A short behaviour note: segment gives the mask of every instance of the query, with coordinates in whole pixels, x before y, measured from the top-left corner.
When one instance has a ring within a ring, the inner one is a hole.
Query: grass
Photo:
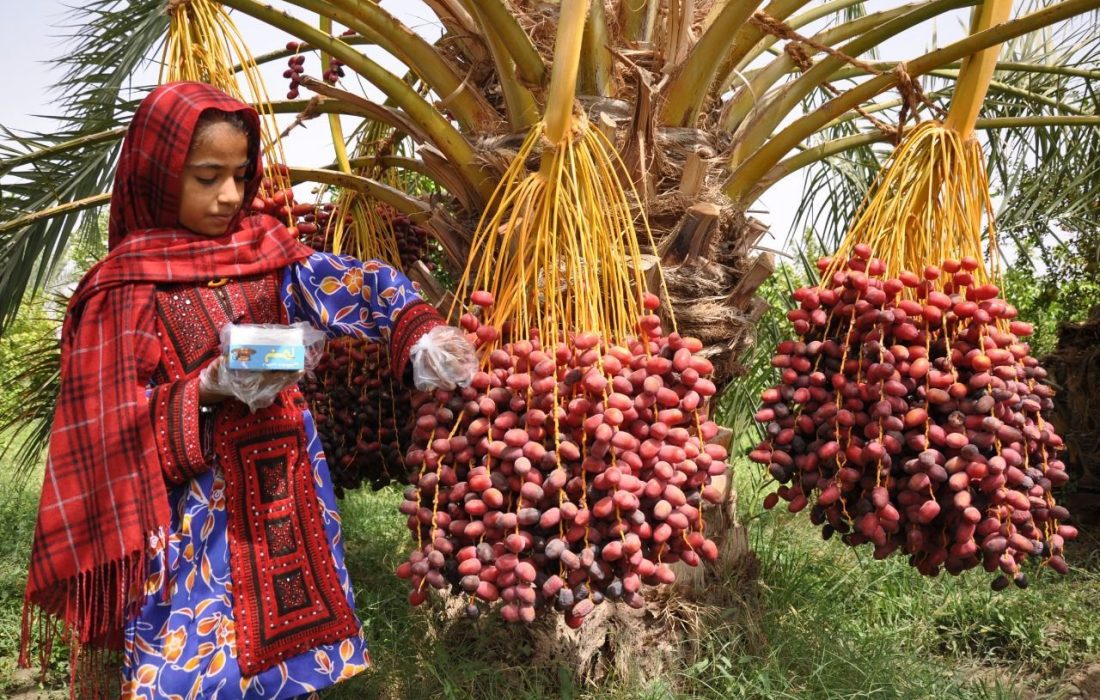
[[[493,615],[474,622],[447,623],[441,606],[412,609],[405,601],[406,584],[392,574],[408,543],[403,518],[395,511],[401,495],[397,488],[351,494],[342,505],[349,567],[356,585],[358,610],[368,629],[375,669],[323,694],[326,699],[377,698],[551,698],[595,700],[690,698],[960,698],[966,700],[998,700],[1066,697],[1063,680],[1072,670],[1100,661],[1100,627],[1095,624],[1095,606],[1100,597],[1100,557],[1081,552],[1070,557],[1075,568],[1067,578],[1039,571],[1028,589],[993,593],[983,572],[926,580],[899,558],[873,562],[867,552],[821,539],[803,516],[758,509],[767,485],[752,465],[738,468],[740,512],[758,562],[758,577],[748,582],[739,573],[714,582],[696,606],[694,633],[677,642],[673,661],[656,670],[640,662],[635,673],[614,674],[595,686],[575,676],[569,659],[547,654],[527,631],[503,627]],[[11,691],[23,585],[34,520],[37,483],[20,486],[0,467],[0,633],[0,697]]]
[[[31,489],[27,488],[15,493],[0,497],[0,527],[6,535],[0,538],[0,696],[4,696],[15,666],[18,650],[23,590],[26,581],[27,561],[34,524],[36,496],[27,496]]]
[[[16,474],[4,462],[0,461],[0,534],[0,598],[0,697],[5,697],[18,685],[15,676],[21,622],[22,604],[30,549],[34,531],[41,471],[28,474]],[[67,663],[61,654],[55,654],[52,678],[63,678],[67,676]],[[7,448],[12,439],[9,435],[0,434],[0,452]]]

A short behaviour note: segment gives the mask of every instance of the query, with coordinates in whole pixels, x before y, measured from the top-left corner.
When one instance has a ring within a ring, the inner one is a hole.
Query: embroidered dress
[[[355,675],[370,665],[367,643],[353,609],[354,602],[345,564],[339,516],[328,469],[311,415],[296,387],[253,436],[231,434],[235,412],[248,413],[239,401],[218,409],[214,421],[198,419],[197,382],[184,379],[218,353],[218,329],[227,321],[261,323],[308,321],[332,337],[350,335],[390,343],[399,354],[441,320],[418,296],[414,285],[388,265],[319,252],[281,272],[233,280],[221,286],[157,286],[157,330],[164,352],[149,394],[167,479],[178,486],[169,490],[171,524],[166,538],[150,537],[145,598],[139,614],[125,629],[123,698],[286,698],[307,694]],[[326,625],[331,632],[324,643],[308,645]],[[219,438],[247,447],[221,450]],[[304,428],[299,446],[293,428],[298,423]],[[328,565],[315,556],[318,551],[329,552]]]

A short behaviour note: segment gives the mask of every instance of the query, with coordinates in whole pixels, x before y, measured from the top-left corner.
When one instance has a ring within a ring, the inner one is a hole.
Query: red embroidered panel
[[[416,343],[433,328],[445,323],[434,306],[423,301],[414,301],[400,311],[394,323],[390,341],[391,356],[396,379],[403,381],[411,350]]]
[[[162,456],[161,463],[165,475],[172,484],[180,484],[209,469],[208,456],[204,452],[202,435],[200,431],[198,380],[183,380],[155,386],[150,396],[150,407],[155,430],[155,436]]]
[[[174,285],[158,288],[156,296],[158,336],[165,354],[165,369],[171,373],[164,379],[171,380],[187,376],[205,364],[217,354],[220,344],[219,331],[227,323],[283,323],[284,310],[278,299],[278,272],[234,280],[219,286]]]
[[[303,431],[300,410],[295,404],[299,390],[293,388],[272,406],[251,415],[243,405],[232,404],[218,416],[216,452],[225,468],[226,492],[234,507],[229,512],[229,536],[239,659],[242,673],[250,676],[317,645],[338,641],[358,632],[358,624],[340,585],[324,530]]]
[[[281,323],[286,312],[278,300],[279,272],[274,272],[225,282],[218,285],[164,285],[155,290],[156,312],[155,329],[161,349],[161,359],[153,377],[155,385],[150,397],[152,417],[163,460],[164,474],[171,483],[179,484],[206,471],[210,466],[203,447],[198,414],[198,381],[185,382],[180,380],[194,378],[200,368],[217,355],[220,345],[219,330],[226,323]],[[203,421],[208,430],[210,422]]]

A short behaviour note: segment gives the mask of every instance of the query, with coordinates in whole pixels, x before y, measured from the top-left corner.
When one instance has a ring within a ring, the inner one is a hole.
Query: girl
[[[346,572],[334,489],[310,414],[291,373],[266,373],[262,378],[280,392],[274,403],[253,413],[238,398],[221,359],[219,331],[225,323],[310,323],[332,335],[355,335],[390,344],[396,371],[424,389],[465,383],[474,372],[473,349],[458,330],[446,325],[405,277],[387,265],[315,252],[302,244],[277,220],[241,210],[257,193],[262,174],[256,111],[203,83],[178,83],[159,87],[140,104],[123,144],[112,195],[108,255],[85,276],[71,300],[62,333],[62,375],[26,591],[21,664],[36,626],[47,659],[52,617],[61,621],[71,649],[71,695],[118,695],[117,656],[122,655],[122,697],[294,697],[337,683],[365,669],[371,663]]]

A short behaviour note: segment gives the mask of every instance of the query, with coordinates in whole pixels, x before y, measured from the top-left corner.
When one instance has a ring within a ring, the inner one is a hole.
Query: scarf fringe
[[[25,596],[23,609],[18,664],[22,668],[31,668],[32,646],[36,651],[40,681],[44,682],[57,638],[69,646],[69,695],[72,700],[95,700],[119,697],[125,625],[136,617],[143,603],[147,564],[146,553],[138,551],[57,584],[53,595]],[[163,528],[146,537],[163,536]]]

